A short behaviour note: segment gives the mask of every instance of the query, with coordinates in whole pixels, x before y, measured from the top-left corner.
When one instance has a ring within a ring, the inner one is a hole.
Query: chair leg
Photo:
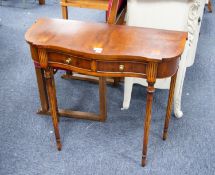
[[[45,75],[47,87],[48,95],[49,96],[49,100],[51,111],[52,120],[55,134],[57,146],[57,149],[60,151],[62,147],[60,139],[60,136],[58,124],[58,115],[57,104],[56,93],[54,79],[53,73],[53,69],[46,69],[45,71]]]
[[[35,69],[37,81],[39,93],[40,100],[41,104],[41,109],[37,112],[40,113],[44,113],[48,112],[49,108],[49,104],[48,100],[47,91],[46,87],[44,74],[44,70],[39,67],[36,67],[35,65]]]
[[[54,79],[54,75],[53,73],[52,86],[54,91],[56,104],[56,108],[54,109],[56,109],[58,122],[60,122],[60,116],[57,114],[59,114],[57,101],[56,92],[56,88]]]
[[[45,3],[45,0],[39,0],[39,4],[42,5],[46,4]]]
[[[166,140],[168,132],[168,128],[170,119],[171,117],[172,105],[174,94],[176,81],[177,75],[177,73],[175,73],[175,74],[171,79],[170,88],[169,92],[168,103],[166,111],[166,115],[164,127],[163,134],[163,140]]]
[[[104,77],[99,77],[99,89],[100,105],[100,121],[104,122],[106,120],[107,116],[106,100],[106,78]]]
[[[142,166],[145,166],[146,165],[147,149],[149,137],[150,128],[151,118],[152,105],[153,99],[153,95],[155,90],[154,87],[154,83],[147,83],[149,84],[147,88],[147,94],[146,111],[146,116],[144,124],[144,137],[143,144],[142,161]]]
[[[212,4],[211,0],[209,0],[208,3],[208,10],[211,14],[212,12]]]
[[[133,78],[131,77],[125,77],[124,82],[124,97],[122,110],[127,109],[129,108],[131,99],[132,92],[133,86]]]
[[[118,86],[120,82],[121,78],[113,78],[114,82],[113,81],[113,86]]]
[[[108,11],[106,11],[105,14],[106,14],[105,16],[106,24],[108,21]]]
[[[62,13],[63,19],[68,19],[68,7],[66,6],[62,6]]]

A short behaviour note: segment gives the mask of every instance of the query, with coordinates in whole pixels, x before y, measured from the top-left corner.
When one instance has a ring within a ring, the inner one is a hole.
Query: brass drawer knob
[[[120,71],[124,71],[124,65],[119,65],[119,69]]]
[[[73,61],[72,60],[71,58],[67,58],[65,62],[68,64],[69,64]]]

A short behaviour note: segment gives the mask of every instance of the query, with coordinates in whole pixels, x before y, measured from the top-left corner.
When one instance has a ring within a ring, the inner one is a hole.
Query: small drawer
[[[145,74],[146,70],[146,64],[139,62],[130,61],[126,62],[122,62],[106,61],[97,61],[97,71],[100,72],[104,72],[117,73],[122,72],[129,73],[136,73]]]
[[[60,63],[67,65],[70,65],[75,67],[84,69],[91,70],[91,61],[87,59],[81,57],[73,56],[56,52],[48,52],[48,58],[49,62],[53,62]]]

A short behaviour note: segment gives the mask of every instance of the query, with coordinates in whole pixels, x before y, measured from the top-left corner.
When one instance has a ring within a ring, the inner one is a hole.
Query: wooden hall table
[[[61,151],[61,144],[59,130],[58,126],[59,116],[63,116],[81,118],[101,121],[105,121],[107,113],[106,110],[106,94],[105,77],[135,77],[146,78],[148,83],[147,92],[147,99],[145,117],[143,146],[142,163],[143,167],[146,162],[147,148],[151,117],[151,113],[154,89],[154,84],[157,78],[161,78],[172,77],[166,115],[163,137],[164,141],[167,136],[168,125],[170,120],[172,102],[174,93],[174,89],[178,66],[180,57],[183,51],[188,33],[181,32],[152,29],[133,27],[112,25],[108,24],[90,23],[58,19],[39,19],[27,32],[25,36],[26,40],[30,45],[31,53],[36,66],[37,79],[44,82],[38,85],[42,102],[46,104],[41,113],[46,114],[51,114],[56,138],[57,148]],[[58,109],[54,79],[54,69],[62,69],[100,77],[99,83],[100,99],[100,115],[82,112]]]

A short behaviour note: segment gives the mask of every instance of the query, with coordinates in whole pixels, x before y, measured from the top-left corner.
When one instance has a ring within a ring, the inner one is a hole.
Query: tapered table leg
[[[171,117],[172,105],[174,94],[176,81],[177,75],[177,73],[175,73],[175,74],[171,79],[169,94],[167,107],[166,112],[165,122],[164,126],[163,135],[163,140],[166,140],[168,131],[169,122]]]
[[[147,151],[148,142],[150,129],[151,116],[152,104],[153,100],[154,86],[153,84],[152,84],[148,86],[147,91],[147,97],[146,108],[146,112],[144,126],[144,137],[143,144],[142,161],[142,166],[145,166],[146,163]]]
[[[44,71],[43,69],[39,67],[35,67],[36,76],[37,80],[39,94],[41,105],[41,109],[37,112],[40,113],[47,113],[49,109],[49,106],[47,93],[45,79],[44,75]]]
[[[107,116],[106,100],[106,78],[104,77],[99,77],[99,89],[100,105],[100,116],[99,114],[100,118],[100,121],[104,122],[106,120]]]
[[[49,99],[49,100],[51,111],[52,120],[55,134],[57,146],[57,149],[60,151],[62,147],[60,139],[60,136],[58,124],[58,117],[57,102],[55,86],[53,73],[53,69],[46,69],[45,72],[45,76],[46,80],[47,88]]]
[[[144,131],[143,147],[142,156],[142,166],[144,166],[146,165],[147,149],[149,137],[150,127],[151,119],[151,115],[153,99],[153,95],[155,90],[154,85],[156,80],[157,70],[157,64],[155,63],[149,63],[147,66],[146,73],[148,85],[147,89],[147,93],[146,110],[145,114]]]

